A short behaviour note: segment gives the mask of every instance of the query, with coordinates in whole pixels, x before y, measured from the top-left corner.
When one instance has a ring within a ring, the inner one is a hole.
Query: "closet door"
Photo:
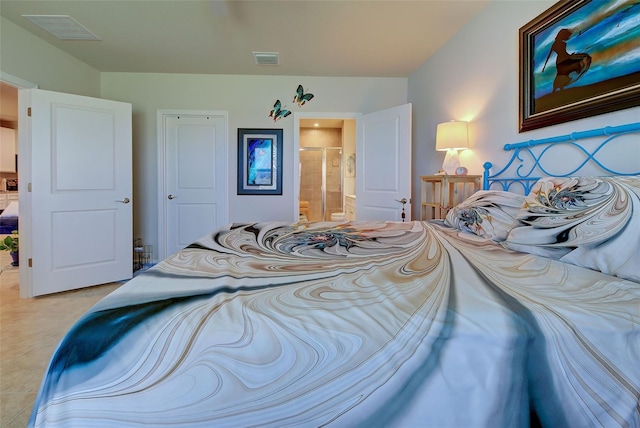
[[[227,176],[227,113],[217,112],[204,113],[184,112],[161,116],[163,143],[160,180],[162,187],[161,191],[160,258],[164,258],[184,248],[203,236],[228,223]]]

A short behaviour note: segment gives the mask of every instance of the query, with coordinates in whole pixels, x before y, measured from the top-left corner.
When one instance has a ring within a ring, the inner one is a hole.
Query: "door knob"
[[[171,200],[176,198],[178,196],[175,196],[171,194],[168,195],[168,199],[169,199]]]
[[[116,202],[127,204],[130,202],[130,199],[125,197],[124,199],[120,200],[116,200]]]
[[[402,208],[401,215],[402,222],[404,222],[406,217],[405,208],[405,204],[409,201],[405,198],[400,199],[402,200],[396,200],[396,201],[401,203],[402,204]]]

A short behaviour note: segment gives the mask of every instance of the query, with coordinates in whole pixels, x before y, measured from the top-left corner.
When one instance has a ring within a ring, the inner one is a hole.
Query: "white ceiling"
[[[253,0],[74,0],[0,0],[0,15],[102,72],[131,72],[271,75],[370,77],[407,77],[461,28],[491,0]],[[23,17],[27,15],[68,15],[99,37],[101,41],[61,41]],[[281,65],[255,65],[252,51],[279,52]]]

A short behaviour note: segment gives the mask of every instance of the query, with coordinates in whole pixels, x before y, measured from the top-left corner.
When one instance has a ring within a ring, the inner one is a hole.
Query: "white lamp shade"
[[[468,149],[469,145],[468,138],[468,123],[463,121],[451,121],[449,122],[441,123],[437,125],[436,140],[436,150],[440,151]]]

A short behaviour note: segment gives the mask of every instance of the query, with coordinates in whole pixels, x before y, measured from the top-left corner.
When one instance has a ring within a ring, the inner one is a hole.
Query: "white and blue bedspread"
[[[119,427],[142,426],[247,427],[391,426],[396,427],[525,427],[533,423],[551,427],[640,426],[640,284],[556,260],[510,250],[490,240],[433,222],[363,222],[359,223],[255,224],[229,225],[172,256],[103,299],[75,324],[60,344],[45,375],[29,425],[35,427]]]

